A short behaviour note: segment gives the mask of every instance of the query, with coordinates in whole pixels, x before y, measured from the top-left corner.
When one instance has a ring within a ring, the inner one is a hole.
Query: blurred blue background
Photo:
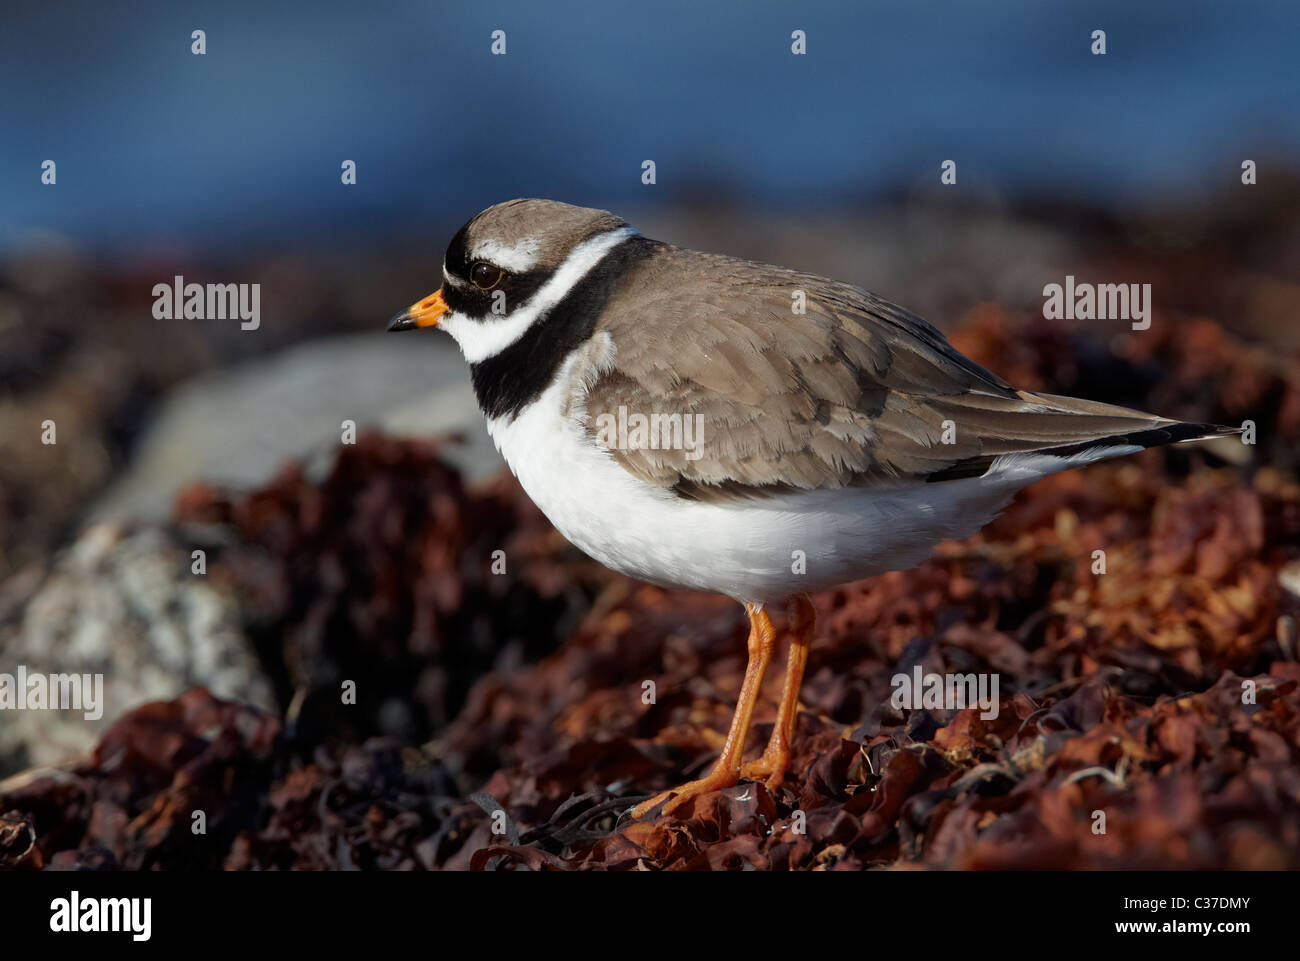
[[[490,203],[526,194],[616,209],[682,202],[703,194],[781,209],[833,205],[906,191],[918,182],[937,183],[940,161],[956,159],[960,182],[985,184],[999,195],[1074,199],[1096,206],[1183,200],[1238,178],[1240,162],[1300,154],[1299,14],[1295,0],[1051,3],[1033,0],[975,3],[898,0],[799,4],[670,2],[363,3],[322,0],[273,4],[222,1],[189,4],[68,2],[5,8],[0,33],[0,87],[5,91],[0,149],[0,245],[12,251],[51,231],[101,254],[170,245],[245,253],[307,243],[425,238],[440,247],[448,229]],[[1107,56],[1090,55],[1090,32],[1107,31]],[[40,184],[40,163],[58,162],[58,186]],[[507,55],[490,55],[490,33],[506,30]],[[807,56],[789,52],[794,28],[807,31]],[[357,186],[340,184],[341,161],[358,164]],[[657,186],[641,185],[641,161],[657,162]],[[190,54],[194,28],[207,31],[207,55]]]

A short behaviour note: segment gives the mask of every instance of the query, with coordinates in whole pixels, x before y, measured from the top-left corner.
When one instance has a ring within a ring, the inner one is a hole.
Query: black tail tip
[[[1159,443],[1179,443],[1210,439],[1222,436],[1229,436],[1243,434],[1244,428],[1239,426],[1233,427],[1220,425],[1185,423],[1180,423],[1175,424],[1160,428],[1160,432],[1166,432],[1170,435],[1169,439]]]

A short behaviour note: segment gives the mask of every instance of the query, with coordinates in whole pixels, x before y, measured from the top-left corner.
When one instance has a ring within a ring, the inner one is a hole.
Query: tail
[[[928,482],[982,476],[998,469],[1042,476],[1098,460],[1130,454],[1150,447],[1193,442],[1242,433],[1242,428],[1176,421],[1133,409],[1063,396],[1020,391],[1018,409],[1002,412],[1002,431],[986,424],[985,453],[965,459],[927,477]]]
[[[1243,428],[1157,419],[1159,423],[1155,426],[1143,427],[1121,433],[1108,433],[1083,441],[1042,449],[1034,452],[1068,458],[1080,456],[1091,450],[1118,447],[1144,449],[1152,447],[1193,442],[1241,434]]]

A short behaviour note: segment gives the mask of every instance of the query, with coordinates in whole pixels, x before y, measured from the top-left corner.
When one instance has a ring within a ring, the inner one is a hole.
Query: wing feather
[[[600,416],[625,412],[698,418],[703,437],[700,449],[611,449],[612,456],[635,477],[687,496],[725,500],[779,491],[857,486],[892,480],[968,476],[997,456],[1077,444],[1175,423],[1138,411],[1077,399],[1017,391],[1000,378],[961,355],[928,322],[864,290],[813,275],[665,246],[626,281],[615,309],[608,310],[600,325],[617,348],[590,383],[582,400],[588,429],[595,435]],[[807,298],[804,314],[792,310],[797,290]]]

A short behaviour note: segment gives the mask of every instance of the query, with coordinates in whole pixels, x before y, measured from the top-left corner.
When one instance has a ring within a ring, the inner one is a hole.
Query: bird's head
[[[488,208],[467,222],[449,242],[442,265],[442,288],[398,314],[388,324],[390,332],[437,326],[451,334],[470,363],[476,363],[503,351],[546,313],[611,247],[634,232],[624,221],[609,212],[538,199],[517,199]]]

